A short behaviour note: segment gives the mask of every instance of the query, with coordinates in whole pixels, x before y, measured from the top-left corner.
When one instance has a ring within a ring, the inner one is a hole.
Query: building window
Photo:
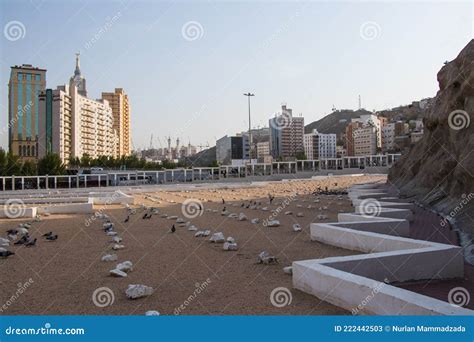
[[[17,79],[18,81],[22,81],[23,79],[23,74],[22,73],[18,73],[17,75]]]
[[[31,154],[32,156],[36,156],[35,151],[35,146],[32,146],[31,149]]]
[[[30,151],[30,147],[28,144],[27,149],[27,156],[30,156],[31,150]]]
[[[22,156],[22,147],[23,146],[19,145],[19,148],[18,152],[19,156]]]
[[[27,81],[31,81],[32,79],[32,75],[30,74],[26,74],[26,79]]]
[[[35,76],[35,80],[37,81],[41,81],[41,75],[40,74],[36,74]]]
[[[22,152],[23,156],[26,156],[26,145],[23,145]]]

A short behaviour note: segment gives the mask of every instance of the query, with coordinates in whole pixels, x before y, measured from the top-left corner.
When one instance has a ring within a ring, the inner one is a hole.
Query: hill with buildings
[[[472,219],[474,212],[474,185],[473,181],[474,159],[474,124],[470,122],[474,111],[474,40],[471,40],[454,60],[444,65],[437,75],[439,90],[424,118],[425,131],[422,139],[405,154],[390,171],[389,182],[396,185],[405,196],[417,199],[421,202],[438,210],[451,217],[458,226],[464,228],[473,234]]]
[[[347,125],[351,120],[351,119],[360,117],[360,115],[369,114],[372,113],[364,109],[353,111],[355,110],[350,110],[346,109],[342,110],[337,110],[327,115],[321,119],[313,122],[305,126],[305,133],[310,133],[316,128],[318,132],[326,134],[330,133],[334,133],[338,135],[344,132]]]

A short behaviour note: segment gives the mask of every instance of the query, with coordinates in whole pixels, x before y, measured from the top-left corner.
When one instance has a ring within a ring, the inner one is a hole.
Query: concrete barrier
[[[472,310],[457,307],[443,301],[389,285],[385,283],[336,269],[330,266],[316,262],[316,260],[295,261],[292,266],[293,280],[293,286],[302,291],[313,295],[325,301],[348,310],[357,315],[473,315]]]
[[[114,204],[134,204],[134,197],[126,194],[119,190],[112,192],[89,192],[89,202],[95,204],[111,205]]]
[[[378,216],[363,216],[360,206],[355,207],[356,213],[338,213],[339,222],[311,224],[311,240],[320,242],[343,248],[362,252],[368,254],[299,261],[293,262],[293,287],[314,295],[323,300],[351,311],[355,314],[403,315],[474,315],[474,311],[454,306],[449,303],[389,285],[390,282],[400,282],[404,281],[459,278],[464,276],[464,259],[461,247],[407,238],[409,234],[409,220],[414,219],[410,206],[398,208],[406,203],[393,201],[382,207]],[[353,196],[353,201],[357,204],[362,203],[356,194],[374,194],[376,189],[371,189],[374,185],[368,186],[357,186],[350,192]]]
[[[42,207],[38,207],[38,214],[42,214],[46,213],[53,214],[77,214],[94,213],[93,203],[73,203],[71,204],[66,204],[47,206]]]
[[[37,214],[37,208],[35,207],[19,207],[12,210],[0,209],[0,218],[35,218]]]

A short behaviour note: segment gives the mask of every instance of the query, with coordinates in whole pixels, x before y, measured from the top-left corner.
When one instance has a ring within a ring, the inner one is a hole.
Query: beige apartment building
[[[8,120],[9,142],[9,149],[13,154],[18,156],[23,160],[36,160],[38,156],[39,114],[39,107],[38,94],[46,88],[46,70],[38,68],[28,64],[24,64],[20,66],[12,66],[8,88]]]
[[[131,144],[130,121],[130,106],[128,96],[122,88],[116,88],[114,92],[102,92],[102,99],[108,101],[111,108],[114,119],[113,128],[117,131],[118,141],[116,155],[119,156],[127,156],[131,154]]]
[[[377,129],[371,125],[363,127],[357,128],[353,133],[354,155],[357,156],[371,155],[375,155],[377,151]]]
[[[270,134],[270,152],[273,158],[280,158],[284,160],[294,160],[298,153],[304,153],[304,145],[303,141],[304,129],[304,120],[303,116],[297,117],[292,116],[292,109],[288,108],[285,104],[282,107],[282,113],[269,120]]]
[[[40,93],[39,98],[40,103],[39,110],[39,158],[50,153],[57,153],[66,164],[70,157],[80,157],[87,155],[92,158],[103,156],[117,157],[118,145],[118,135],[114,127],[114,117],[108,101],[104,99],[96,100],[87,97],[86,83],[84,77],[82,77],[79,65],[79,57],[77,54],[75,74],[70,80],[69,85],[59,86],[56,90],[48,89]]]

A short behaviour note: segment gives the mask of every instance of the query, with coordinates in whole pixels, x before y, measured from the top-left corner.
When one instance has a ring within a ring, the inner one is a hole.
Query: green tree
[[[22,166],[21,173],[24,176],[32,176],[37,174],[37,167],[36,163],[28,160],[24,162]]]
[[[59,155],[55,154],[47,154],[45,157],[41,158],[38,162],[38,174],[41,175],[63,175],[65,172],[65,167],[60,158]]]
[[[305,152],[298,152],[296,155],[296,159],[299,160],[306,160],[307,158],[305,154],[303,153]]]
[[[17,175],[21,175],[21,171],[22,163],[19,157],[15,155],[10,151],[9,151],[7,155],[7,159],[6,168],[3,175],[6,176]]]
[[[7,153],[2,149],[0,149],[0,175],[4,175],[3,176],[7,175],[7,171],[6,173],[7,167]]]
[[[89,167],[91,163],[91,157],[87,154],[83,154],[83,155],[80,160],[80,166],[83,167]]]
[[[79,167],[81,162],[79,158],[77,157],[71,156],[69,158],[69,162],[68,164],[70,167],[74,167],[75,168]]]

